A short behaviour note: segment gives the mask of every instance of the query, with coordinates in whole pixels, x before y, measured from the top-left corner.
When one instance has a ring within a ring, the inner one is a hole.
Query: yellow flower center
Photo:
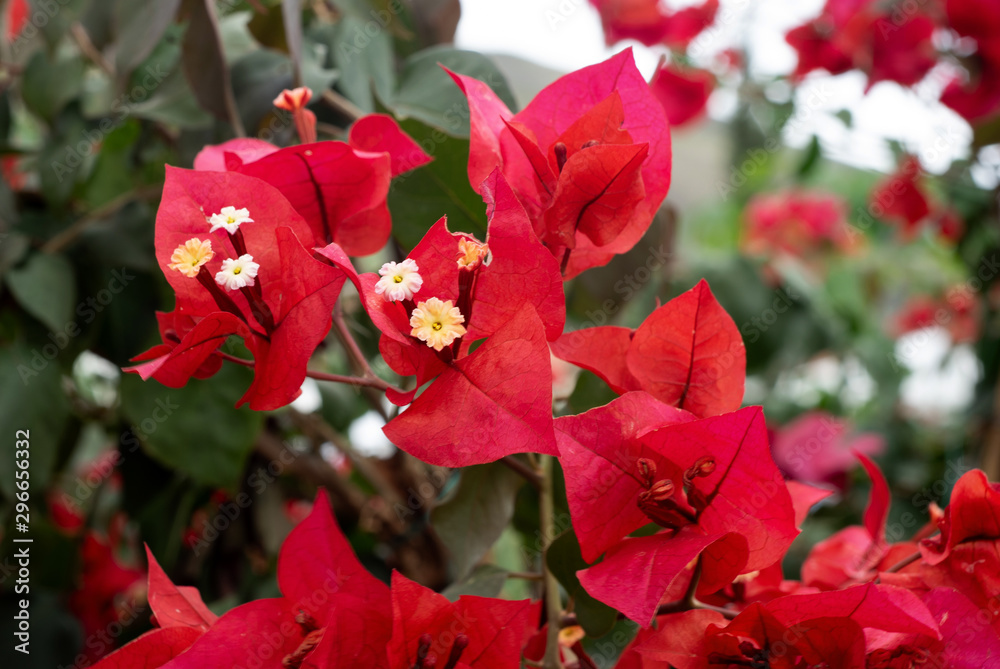
[[[443,326],[442,323],[438,322],[434,322],[431,326],[433,330],[437,331],[441,330]]]
[[[397,274],[393,277],[393,281],[398,284],[402,282],[403,281],[403,277],[402,276]]]

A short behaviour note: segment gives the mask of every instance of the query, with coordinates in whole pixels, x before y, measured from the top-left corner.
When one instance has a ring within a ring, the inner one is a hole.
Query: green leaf
[[[297,79],[301,80],[302,72],[302,44],[303,40],[302,29],[302,13],[301,0],[282,0],[281,7],[281,14],[286,40],[286,44],[295,69],[298,73]]]
[[[376,111],[375,94],[383,101],[391,99],[395,83],[394,59],[392,40],[387,31],[380,29],[373,35],[365,30],[372,22],[371,17],[357,17],[348,14],[332,28],[326,27],[313,31],[314,39],[327,45],[331,53],[333,62],[341,74],[336,87],[349,99],[363,110],[370,113]]]
[[[117,19],[117,42],[115,46],[115,69],[122,75],[128,74],[146,59],[157,45],[172,22],[180,5],[180,0],[118,0],[115,15]]]
[[[152,97],[131,107],[131,112],[134,116],[190,130],[206,128],[212,125],[212,117],[199,106],[182,71],[178,68],[170,72],[159,85]]]
[[[48,354],[49,350],[42,347],[30,349],[23,343],[0,348],[0,429],[10,445],[5,451],[5,457],[0,458],[0,492],[12,500],[15,490],[13,441],[18,430],[29,430],[29,466],[31,489],[37,496],[42,494],[55,462],[59,444],[69,415],[69,404],[62,387],[61,369]],[[45,345],[56,346],[55,342],[45,341]]]
[[[464,468],[461,473],[461,478],[454,495],[431,511],[431,522],[442,542],[450,551],[454,573],[459,580],[469,573],[499,537],[513,516],[515,496],[525,480],[500,462]]]
[[[395,178],[391,184],[388,201],[394,224],[392,233],[404,248],[413,248],[433,224],[442,216],[447,216],[450,230],[471,233],[484,240],[486,229],[486,209],[481,197],[469,184],[467,166],[469,151],[469,140],[456,138],[416,121],[406,121],[401,124],[404,130],[434,158],[430,164]]]
[[[574,390],[569,399],[569,413],[576,414],[582,413],[599,406],[603,406],[616,398],[617,394],[602,380],[594,374],[586,370],[582,370],[579,375]]]
[[[264,414],[245,408],[237,409],[233,406],[250,384],[252,372],[236,365],[225,365],[215,376],[204,380],[193,379],[182,389],[169,389],[152,380],[145,381],[133,374],[123,375],[121,385],[122,413],[145,448],[154,458],[207,486],[236,489],[247,457],[264,420]]]
[[[92,174],[84,186],[84,198],[91,209],[96,208],[131,190],[135,186],[136,174],[132,158],[132,151],[141,131],[140,124],[134,120],[130,120],[121,126],[110,131],[105,137]]]
[[[290,59],[284,54],[272,50],[260,49],[234,62],[231,72],[232,83],[237,106],[240,111],[244,124],[252,132],[265,117],[273,112],[273,101],[283,89],[293,87],[293,67]]]
[[[994,117],[988,119],[973,126],[973,149],[977,149],[984,146],[1000,143],[1000,117]]]
[[[66,104],[80,94],[84,81],[85,65],[81,59],[72,58],[50,61],[45,52],[40,51],[35,53],[27,65],[20,80],[22,98],[28,109],[42,118],[51,121]]]
[[[456,601],[459,597],[469,595],[495,598],[499,596],[507,580],[507,571],[493,565],[479,565],[464,579],[452,584],[440,593],[452,601]]]
[[[458,137],[469,137],[468,107],[464,94],[441,67],[482,80],[489,85],[512,111],[516,108],[514,97],[503,75],[493,62],[481,54],[445,46],[436,46],[416,53],[405,61],[399,78],[400,84],[390,106],[402,118],[414,118]]]
[[[546,565],[574,601],[574,610],[580,624],[589,636],[596,637],[604,635],[613,627],[618,616],[615,610],[590,596],[584,589],[575,573],[590,566],[583,560],[576,536],[572,530],[568,530],[556,538],[546,549]]]
[[[797,169],[797,173],[800,180],[810,175],[819,164],[822,154],[821,146],[818,136],[813,135],[802,159]]]
[[[37,253],[30,257],[24,265],[9,271],[5,278],[7,287],[25,310],[53,331],[61,331],[72,319],[75,300],[76,283],[72,264],[63,256]]]
[[[369,12],[373,9],[368,0],[332,0],[332,4],[336,7],[339,12],[347,16],[362,17],[369,18]]]
[[[213,0],[188,0],[189,23],[182,50],[182,60],[184,72],[201,107],[221,120],[234,124],[234,132],[240,137],[243,133],[242,122],[238,113],[231,85],[229,69],[222,46],[222,39]]]
[[[261,46],[276,50],[287,54],[289,50],[286,33],[284,12],[276,7],[270,7],[264,12],[254,12],[247,25],[249,32]]]

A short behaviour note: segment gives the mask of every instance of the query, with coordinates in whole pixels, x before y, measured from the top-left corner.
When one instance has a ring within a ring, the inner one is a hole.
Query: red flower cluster
[[[713,23],[719,8],[719,0],[706,0],[701,4],[674,11],[669,10],[661,0],[589,0],[600,13],[607,45],[611,46],[622,40],[633,39],[649,46],[663,44],[673,48],[685,48],[692,40]]]
[[[217,349],[232,335],[240,336],[254,357],[255,381],[241,400],[257,411],[285,407],[299,395],[309,359],[331,327],[330,315],[347,275],[312,254],[313,247],[333,244],[342,253],[369,254],[383,248],[392,229],[386,199],[391,178],[431,160],[388,116],[370,116],[357,122],[351,131],[351,143],[315,142],[281,149],[260,140],[240,139],[204,149],[195,160],[195,171],[169,168],[156,224],[156,258],[177,296],[174,312],[158,314],[163,343],[133,359],[141,364],[128,369],[172,387],[182,387],[191,377],[204,378],[218,371],[226,355]]]
[[[781,583],[779,588],[757,587],[767,577],[763,571],[743,582],[724,606],[658,615],[656,630],[643,630],[623,655],[618,667],[697,669],[728,666],[860,668],[945,667],[956,669],[991,667],[1000,662],[1000,605],[997,598],[1000,537],[1000,486],[988,483],[982,471],[971,471],[957,481],[949,507],[943,514],[932,505],[933,521],[910,541],[887,543],[886,530],[889,502],[888,488],[878,468],[862,456],[862,462],[873,479],[874,487],[863,527],[851,527],[816,545],[803,567],[802,583]]]
[[[244,603],[218,618],[207,609],[194,588],[174,586],[150,553],[149,600],[157,627],[96,665],[97,669],[133,667],[183,669],[231,666],[285,669],[356,666],[377,669],[503,669],[519,666],[521,651],[538,624],[539,606],[528,601],[510,601],[465,595],[454,602],[393,572],[391,589],[363,569],[334,520],[325,494],[320,492],[309,516],[293,529],[283,545],[278,564],[278,579],[283,597]]]
[[[847,252],[856,247],[856,238],[847,221],[847,203],[839,196],[827,192],[794,190],[786,192],[772,193],[755,196],[748,204],[744,214],[746,224],[743,245],[748,253],[772,256],[782,254],[808,259],[829,250]]]
[[[759,407],[702,420],[634,391],[604,407],[556,422],[573,523],[586,560],[605,559],[578,574],[587,591],[646,626],[624,652],[617,667],[690,668],[737,666],[838,668],[935,666],[968,669],[994,666],[1000,659],[1000,488],[975,469],[958,479],[946,510],[931,505],[932,521],[909,540],[890,544],[886,527],[891,498],[878,466],[859,455],[874,484],[863,526],[849,527],[815,546],[805,562],[801,581],[782,581],[780,563],[810,506],[827,493],[799,484],[785,484],[768,455],[766,433]],[[104,659],[97,667],[185,668],[225,666],[298,667],[363,666],[392,669],[443,667],[514,669],[522,656],[540,656],[539,604],[466,596],[452,602],[394,572],[390,588],[364,571],[332,517],[326,496],[321,492],[307,517],[290,534],[279,557],[278,576],[282,597],[243,604],[216,619],[192,588],[173,586],[150,554],[149,599],[157,628]],[[566,644],[582,667],[591,665],[575,628]],[[651,523],[659,531],[628,536]]]
[[[814,70],[823,69],[832,74],[839,74],[852,69],[859,69],[867,73],[869,87],[880,81],[895,81],[905,86],[916,84],[936,64],[936,54],[930,39],[936,25],[923,10],[883,10],[870,0],[827,0],[819,17],[789,32],[786,39],[798,51],[799,61],[793,76],[800,77]]]
[[[965,227],[963,221],[957,212],[952,209],[934,203],[921,186],[922,169],[919,160],[916,156],[907,156],[901,163],[896,173],[886,178],[876,185],[870,196],[869,209],[876,217],[889,221],[899,226],[900,236],[906,240],[913,239],[925,225],[931,225],[943,240],[956,241],[961,238]]]
[[[669,130],[663,109],[635,66],[629,49],[604,62],[569,74],[541,91],[522,111],[513,115],[485,83],[462,75],[451,74],[468,98],[471,116],[470,183],[481,193],[485,179],[498,167],[528,213],[537,237],[561,263],[562,274],[568,279],[589,268],[606,264],[615,255],[630,250],[646,231],[670,186],[671,147]]]
[[[846,473],[855,467],[855,452],[868,456],[874,456],[882,453],[885,446],[884,440],[878,435],[871,433],[854,434],[850,422],[833,416],[822,411],[813,411],[802,415],[790,423],[775,431],[771,439],[771,449],[776,463],[787,478],[803,482],[832,484],[843,489],[846,484]]]
[[[163,343],[142,355],[134,371],[173,386],[214,373],[226,359],[255,367],[254,383],[243,398],[254,410],[282,407],[297,395],[311,356],[331,327],[331,314],[343,283],[350,279],[380,336],[379,351],[389,367],[413,383],[405,391],[366,377],[402,410],[383,430],[394,443],[427,463],[458,468],[528,451],[559,457],[575,537],[587,566],[576,574],[587,593],[645,627],[620,662],[623,667],[821,667],[992,666],[1000,659],[996,599],[1000,558],[1000,489],[976,471],[958,481],[951,506],[909,542],[888,542],[889,489],[874,463],[859,455],[875,485],[863,526],[849,528],[813,548],[799,581],[784,580],[781,564],[811,506],[829,492],[784,479],[773,458],[762,408],[742,408],[747,354],[737,328],[704,281],[654,310],[637,329],[603,326],[566,333],[563,281],[632,247],[649,225],[670,184],[670,140],[663,111],[626,52],[555,82],[515,115],[480,80],[452,74],[469,100],[472,136],[468,172],[487,209],[487,238],[451,231],[441,218],[406,257],[359,275],[349,257],[383,244],[384,189],[393,175],[413,166],[414,144],[386,116],[359,120],[348,144],[317,142],[280,150],[240,141],[203,151],[196,171],[169,168],[156,228],[156,256],[178,300],[174,312],[159,315]],[[216,619],[191,589],[174,587],[150,557],[150,599],[158,628],[104,660],[102,667],[383,667],[389,669],[513,669],[556,635],[539,637],[540,628],[568,624],[551,598],[542,622],[539,604],[467,596],[452,602],[394,572],[389,586],[369,574],[353,555],[322,494],[285,542],[277,563],[281,597],[242,604]],[[808,240],[841,243],[842,209],[828,198],[794,195],[774,221],[758,211],[762,240],[800,250],[787,236],[795,220]],[[585,413],[552,418],[552,355],[594,372],[620,397]],[[303,95],[283,97],[306,139],[312,130]],[[594,666],[574,630],[562,647],[582,667]],[[231,334],[241,337],[255,360],[240,360],[219,348]],[[840,453],[812,464],[818,479],[846,466]],[[975,645],[955,643],[972,629]]]
[[[890,334],[896,338],[909,332],[932,327],[942,327],[948,330],[953,342],[958,344],[975,342],[979,337],[983,306],[967,286],[958,286],[949,290],[942,296],[919,295],[911,299],[895,317],[889,328]]]
[[[706,110],[709,98],[715,86],[715,77],[709,71],[688,67],[681,67],[670,62],[659,68],[650,85],[654,95],[663,107],[669,122],[674,128],[700,119]]]
[[[894,81],[904,86],[915,85],[947,55],[964,65],[965,73],[949,82],[940,100],[971,122],[979,122],[1000,112],[1000,21],[994,4],[989,0],[949,0],[939,3],[900,3],[888,5],[870,0],[827,0],[820,15],[807,23],[791,30],[785,38],[798,53],[798,64],[792,76],[799,78],[815,70],[823,70],[836,75],[856,68],[868,74],[868,88],[880,81]],[[954,40],[954,54],[940,54],[931,38],[938,29],[953,31],[960,39]]]

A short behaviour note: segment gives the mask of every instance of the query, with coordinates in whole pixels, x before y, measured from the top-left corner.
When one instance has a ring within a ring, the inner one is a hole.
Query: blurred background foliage
[[[453,472],[425,466],[386,444],[379,429],[387,408],[374,397],[347,387],[309,383],[299,404],[266,415],[232,407],[248,383],[248,369],[233,367],[176,391],[119,372],[129,359],[158,341],[154,311],[171,309],[173,297],[153,258],[154,219],[166,164],[188,167],[201,147],[244,134],[282,145],[295,141],[290,116],[271,105],[280,90],[302,84],[312,87],[321,140],[342,138],[353,119],[370,112],[391,112],[435,161],[395,181],[389,199],[395,238],[380,255],[357,260],[365,271],[404,254],[440,216],[447,215],[452,229],[485,234],[485,207],[467,183],[468,111],[462,95],[436,64],[483,79],[515,110],[558,74],[511,58],[494,59],[450,46],[461,14],[458,0],[196,1],[6,0],[0,53],[0,433],[9,444],[18,428],[31,430],[32,616],[37,666],[83,665],[146,630],[143,541],[178,583],[196,585],[218,613],[248,599],[276,594],[274,567],[278,548],[321,484],[330,490],[338,517],[366,565],[385,578],[393,567],[448,594],[530,595],[535,584],[509,575],[537,568],[542,546],[535,492],[500,464]],[[998,378],[997,195],[976,185],[969,174],[975,155],[922,182],[934,201],[946,203],[964,220],[964,231],[947,237],[925,228],[910,236],[871,213],[871,192],[886,176],[851,168],[825,157],[819,140],[794,150],[778,142],[795,103],[770,99],[769,84],[744,74],[731,88],[739,101],[729,122],[706,121],[675,132],[674,187],[650,232],[632,251],[566,285],[570,328],[614,324],[636,327],[653,308],[705,278],[743,333],[747,348],[747,404],[763,404],[776,441],[807,412],[826,412],[793,434],[791,447],[840,453],[819,476],[840,492],[809,521],[786,570],[794,577],[806,547],[861,517],[868,482],[843,455],[852,443],[876,453],[894,490],[893,522],[908,537],[926,521],[928,504],[945,500],[958,471],[980,465],[1000,479],[1000,442],[994,405]],[[825,239],[790,248],[753,243],[751,205],[763,194],[803,192],[833,192],[845,245]],[[581,590],[573,572],[583,566],[562,496],[558,539],[548,556],[586,628],[595,635],[610,630],[615,615]],[[593,374],[556,368],[561,412],[582,412],[614,396]],[[376,332],[347,291],[342,306],[378,374],[391,377],[378,361]],[[13,533],[13,460],[0,457],[0,516],[4,540]],[[312,364],[328,372],[350,373],[348,361],[333,338]],[[15,606],[10,562],[0,564],[0,619]],[[16,11],[27,11],[27,21],[15,31]]]

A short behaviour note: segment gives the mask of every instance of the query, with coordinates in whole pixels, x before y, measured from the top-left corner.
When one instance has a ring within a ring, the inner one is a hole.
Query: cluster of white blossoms
[[[417,303],[410,316],[411,336],[418,338],[436,351],[440,351],[468,332],[463,325],[465,318],[453,301],[433,297]],[[375,285],[375,292],[391,302],[412,300],[424,283],[415,260],[408,258],[400,262],[390,262],[383,264],[379,271],[380,278]],[[260,265],[254,261],[252,255],[244,253],[238,257],[224,259],[219,270],[215,275],[215,282],[230,292],[254,286]],[[214,257],[210,241],[192,238],[176,248],[167,267],[192,278],[197,277],[201,267]],[[222,228],[231,235],[235,235],[242,223],[252,223],[248,209],[228,206],[207,219],[211,226],[210,233]],[[458,267],[462,269],[473,269],[489,261],[488,246],[462,237],[459,241]]]
[[[198,238],[192,238],[175,248],[167,268],[178,271],[188,278],[196,278],[202,266],[209,262],[215,255],[210,240],[202,240]],[[227,258],[223,260],[220,270],[215,275],[215,282],[230,291],[253,286],[260,267],[251,254],[243,254],[236,258]],[[254,222],[246,208],[237,209],[231,206],[227,206],[207,219],[211,226],[210,233],[223,228],[231,235],[236,233],[242,223]]]
[[[410,316],[411,336],[418,338],[436,351],[441,351],[467,332],[464,326],[465,318],[453,301],[432,297],[418,303],[412,311]],[[375,286],[375,292],[390,302],[412,300],[423,284],[423,280],[419,273],[419,268],[414,260],[408,258],[400,262],[390,262],[383,264],[379,271],[380,278]],[[480,248],[467,247],[460,242],[461,258],[468,258],[470,262],[465,264],[459,261],[460,267],[479,262],[484,254],[485,244]]]

